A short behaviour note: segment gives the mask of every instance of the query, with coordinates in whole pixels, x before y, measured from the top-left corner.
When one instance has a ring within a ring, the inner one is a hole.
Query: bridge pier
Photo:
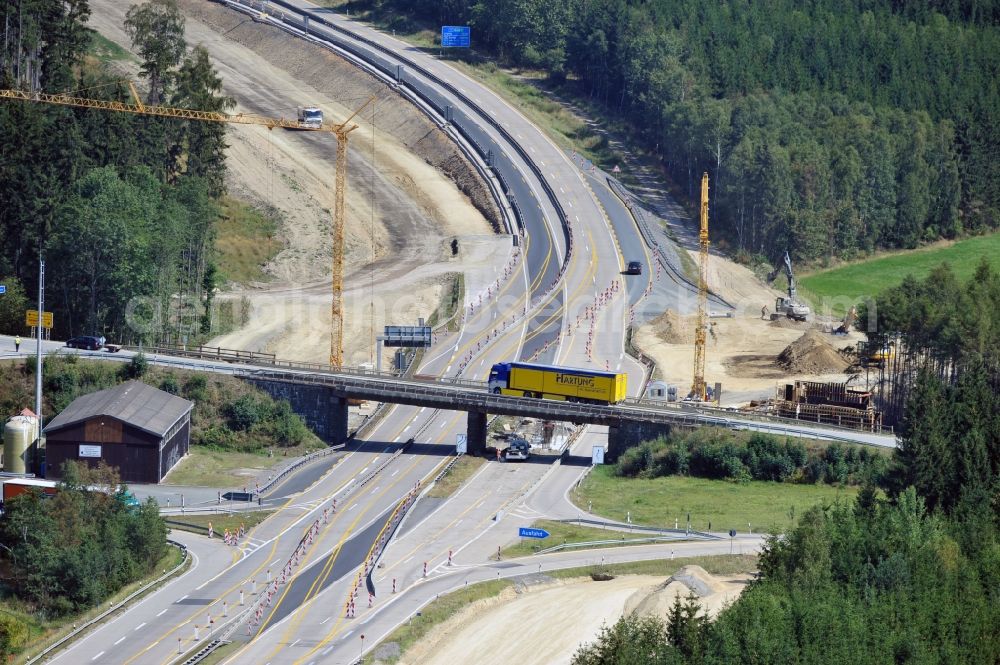
[[[328,421],[329,443],[332,445],[337,445],[347,441],[349,433],[349,411],[347,399],[331,394],[329,408],[327,417]]]
[[[467,453],[471,455],[476,455],[480,456],[485,455],[487,436],[487,414],[475,411],[469,411],[467,414]]]
[[[606,462],[612,463],[617,461],[618,456],[627,449],[638,445],[643,442],[669,436],[671,431],[671,426],[667,424],[633,421],[623,421],[609,426],[608,433],[608,444],[605,456]]]

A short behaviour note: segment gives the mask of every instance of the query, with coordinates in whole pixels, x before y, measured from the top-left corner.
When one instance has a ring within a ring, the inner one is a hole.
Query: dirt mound
[[[806,322],[800,322],[783,316],[770,322],[769,326],[784,329],[798,329],[800,330],[809,328],[810,324]]]
[[[726,603],[734,599],[743,589],[747,580],[745,576],[729,577],[718,577],[710,574],[699,566],[691,565],[682,568],[664,582],[637,590],[626,602],[625,614],[635,613],[645,616],[655,616],[666,618],[676,598],[686,599],[693,594],[699,599],[699,603],[707,614],[711,616],[718,612]]]
[[[692,344],[694,340],[695,325],[693,317],[684,317],[671,310],[666,310],[663,314],[650,322],[654,333],[661,341],[671,344]]]
[[[777,361],[780,366],[792,373],[801,374],[825,374],[841,372],[847,369],[849,363],[830,343],[822,334],[816,331],[810,330],[786,347],[778,356]]]

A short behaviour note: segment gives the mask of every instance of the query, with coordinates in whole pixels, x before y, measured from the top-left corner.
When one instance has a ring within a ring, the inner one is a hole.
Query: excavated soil
[[[569,663],[578,646],[596,639],[602,626],[612,624],[620,617],[633,611],[664,617],[675,597],[687,598],[693,592],[706,615],[712,616],[739,595],[746,586],[749,577],[715,577],[696,566],[686,566],[665,581],[662,577],[627,575],[607,581],[567,580],[537,587],[530,587],[519,593],[509,589],[497,597],[478,601],[435,628],[417,644],[405,653],[399,662],[411,665],[451,665],[455,663],[475,662],[482,665],[506,665],[510,663],[525,665],[553,665]]]
[[[188,45],[205,44],[223,81],[223,93],[237,100],[235,112],[294,118],[296,105],[318,105],[328,120],[346,119],[374,93],[376,100],[352,120],[359,126],[351,135],[346,195],[344,308],[345,312],[345,357],[348,362],[370,361],[375,330],[385,323],[412,324],[436,309],[447,273],[465,273],[467,286],[491,282],[510,251],[510,238],[492,235],[499,218],[486,187],[455,145],[428,118],[386,86],[327,51],[218,4],[196,0],[178,0],[186,19],[185,34]],[[290,360],[326,361],[330,342],[330,271],[336,139],[331,135],[230,124],[227,134],[227,186],[234,195],[276,215],[283,248],[263,270],[272,278],[267,284],[232,285],[215,300],[222,306],[238,305],[248,325],[208,343],[215,346],[251,350],[271,350]],[[128,50],[131,45],[121,25],[129,4],[106,0],[92,0],[90,26]],[[114,62],[124,77],[137,79],[137,59]],[[451,239],[458,239],[458,256],[449,251]]]
[[[842,372],[847,369],[849,363],[820,332],[809,330],[798,339],[784,349],[777,357],[778,364],[788,372],[797,373],[822,374],[836,372]]]
[[[673,344],[691,343],[693,341],[696,327],[694,317],[680,315],[672,310],[667,310],[649,323],[653,331],[660,340]]]

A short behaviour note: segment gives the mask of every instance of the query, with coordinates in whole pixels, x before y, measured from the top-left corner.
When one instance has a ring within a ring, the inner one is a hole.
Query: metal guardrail
[[[299,458],[283,469],[279,473],[268,480],[265,485],[255,490],[258,496],[270,490],[273,485],[296,469],[316,459],[330,455],[343,449],[346,444],[337,444],[309,454]]]
[[[715,534],[686,528],[684,529],[633,524],[601,520],[596,520],[585,518],[567,518],[565,519],[555,520],[564,523],[570,523],[609,529],[641,531],[664,534],[670,533],[675,534],[684,534],[686,537],[693,536],[699,539],[716,540],[721,538]]]
[[[176,356],[203,359],[225,360],[231,362],[238,362],[246,360],[275,360],[275,354],[218,347],[197,346],[191,347],[176,345],[159,345],[142,348],[145,353],[161,353]],[[135,351],[141,350],[137,347],[120,347]]]
[[[640,206],[635,205],[632,195],[622,184],[608,175],[606,179],[613,193],[620,199],[631,214],[647,244],[673,281],[683,286],[690,292],[697,294],[699,286],[685,274],[682,267],[675,264],[656,239],[649,225],[644,209]],[[709,291],[709,298],[715,300],[717,304],[732,309],[733,307],[730,303],[716,293]]]
[[[92,619],[86,622],[49,646],[27,661],[24,665],[33,665],[42,661],[46,656],[74,639],[95,624],[103,620],[111,614],[121,609],[134,599],[142,595],[162,582],[171,577],[187,563],[189,557],[187,547],[178,542],[168,539],[167,544],[180,548],[182,555],[182,560],[173,568],[154,580],[144,585],[123,599]]]
[[[662,537],[652,537],[628,539],[616,539],[593,541],[583,541],[575,543],[566,543],[554,546],[535,552],[534,555],[541,555],[569,549],[597,547],[604,545],[610,545],[627,546],[633,544],[661,542],[677,542],[686,538],[682,536],[670,537],[660,536]]]

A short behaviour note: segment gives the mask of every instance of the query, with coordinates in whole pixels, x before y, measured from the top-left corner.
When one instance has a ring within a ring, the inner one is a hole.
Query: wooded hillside
[[[23,285],[31,301],[37,291],[38,257],[43,252],[47,261],[46,309],[55,313],[55,337],[102,333],[110,340],[136,340],[143,333],[153,336],[182,312],[188,312],[191,332],[196,334],[202,325],[196,312],[215,286],[210,250],[218,209],[214,199],[223,192],[225,126],[3,99],[0,103],[0,271],[6,283]],[[89,10],[86,0],[10,0],[0,10],[5,38],[0,43],[0,88],[72,94],[81,97],[130,101],[127,86],[109,74],[95,55],[96,35],[86,26]],[[142,60],[144,102],[217,111],[231,107],[232,101],[220,95],[221,83],[204,48],[185,45],[183,17],[171,0],[155,0],[130,9],[126,27]]]
[[[471,24],[474,47],[494,54],[505,64],[545,69],[555,81],[567,80],[577,94],[599,102],[611,116],[625,120],[648,150],[659,156],[672,177],[694,200],[702,171],[711,174],[713,223],[739,250],[779,257],[787,247],[797,259],[852,255],[875,248],[913,247],[921,241],[996,228],[1000,222],[1000,87],[1000,7],[984,0],[902,2],[874,0],[796,2],[792,0],[705,2],[674,0],[370,0],[383,13],[401,13],[431,24]]]

